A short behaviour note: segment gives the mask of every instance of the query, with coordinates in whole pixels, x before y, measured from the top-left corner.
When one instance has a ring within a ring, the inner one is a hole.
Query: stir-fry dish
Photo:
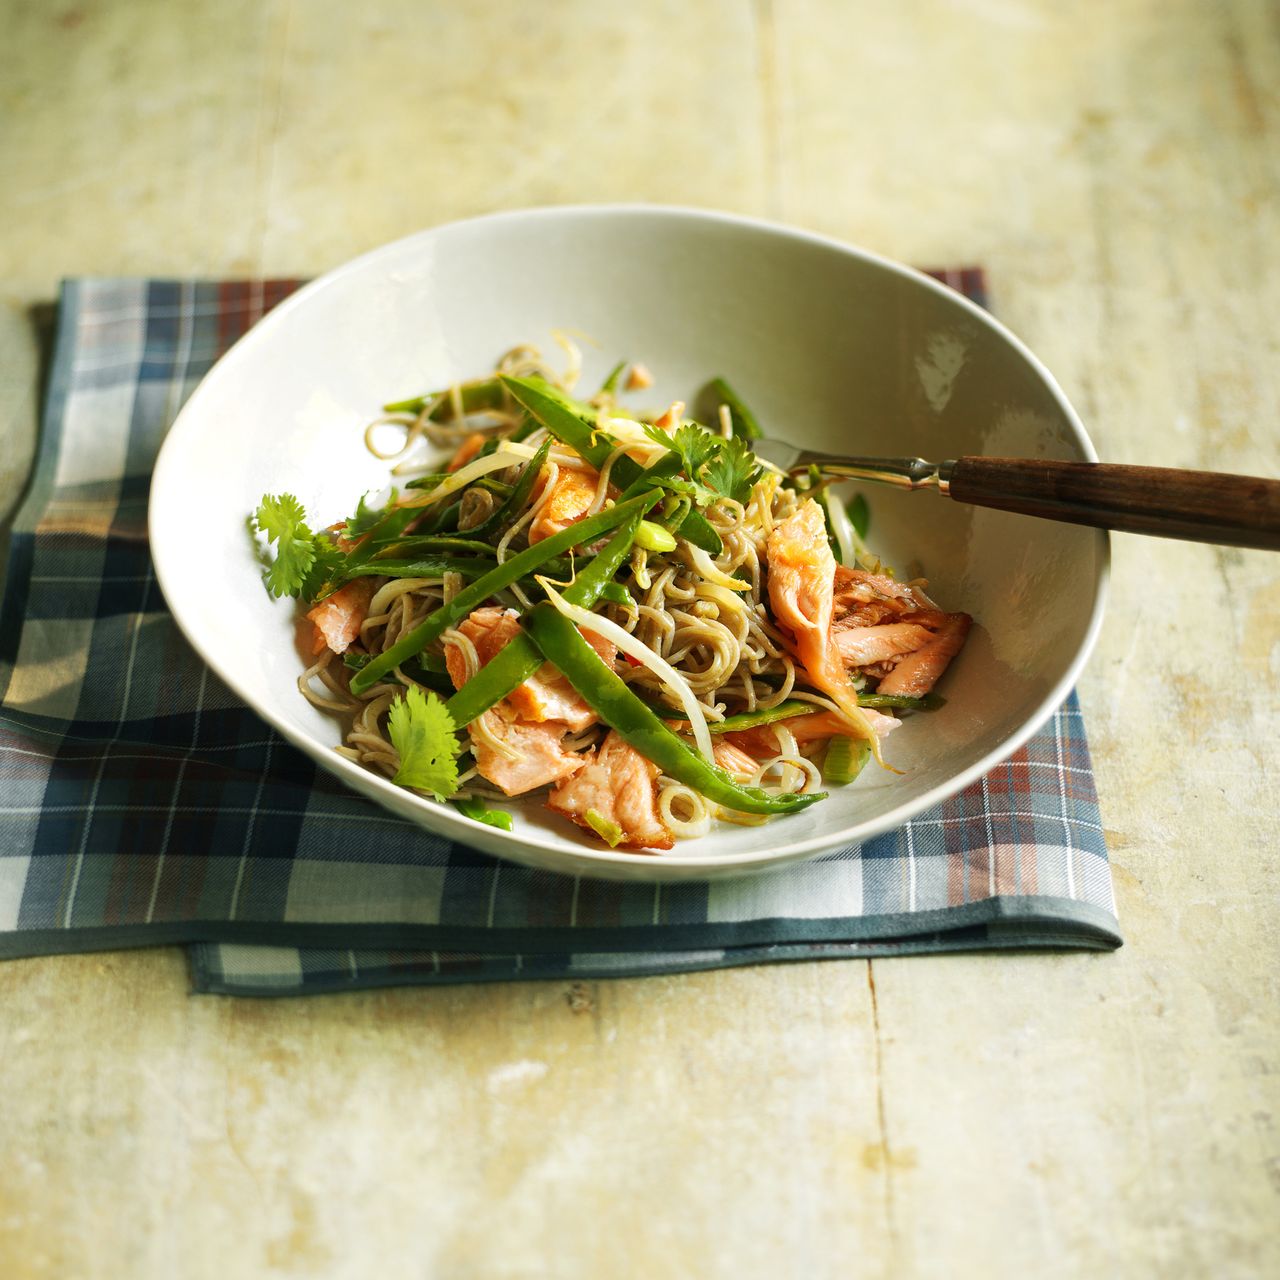
[[[906,715],[940,705],[933,686],[965,641],[971,618],[936,606],[921,580],[902,582],[866,550],[866,502],[840,500],[820,473],[784,475],[752,452],[761,428],[723,379],[708,384],[707,424],[689,418],[682,402],[652,413],[626,406],[653,382],[643,365],[618,365],[590,400],[572,399],[580,359],[570,344],[570,372],[557,375],[530,346],[506,353],[493,375],[387,406],[365,435],[371,450],[395,464],[396,489],[359,500],[354,514],[315,533],[293,494],[266,495],[251,522],[263,548],[268,591],[302,600],[315,658],[298,679],[303,696],[345,722],[342,755],[480,821],[511,830],[510,797],[532,797],[612,848],[653,851],[705,834],[716,820],[755,825],[803,809],[855,778],[869,757],[886,767],[881,744]],[[397,436],[394,453],[377,447],[388,432]]]

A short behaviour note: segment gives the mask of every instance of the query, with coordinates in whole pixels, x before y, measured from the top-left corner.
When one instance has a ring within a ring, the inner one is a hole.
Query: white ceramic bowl
[[[364,449],[363,428],[382,402],[486,372],[505,349],[527,340],[554,351],[550,331],[569,327],[591,336],[582,386],[591,387],[617,359],[643,360],[658,378],[645,404],[686,398],[716,373],[734,383],[771,435],[825,450],[945,458],[968,454],[1096,459],[1081,422],[1049,373],[1017,339],[978,307],[917,272],[827,238],[733,216],[659,206],[553,208],[494,215],[426,231],[364,255],[303,288],[265,318],[212,369],[179,415],[156,466],[149,514],[158,580],[184,633],[217,674],[282,734],[357,791],[428,829],[521,863],[587,876],[660,880],[743,874],[819,853],[890,829],[981,776],[1029,737],[1070,690],[1100,628],[1109,545],[1104,533],[961,505],[933,494],[870,490],[872,547],[901,571],[925,572],[943,607],[971,612],[977,625],[944,681],[945,709],[909,718],[886,745],[900,776],[874,768],[821,804],[761,827],[724,826],[663,856],[605,851],[533,802],[513,802],[515,833],[485,827],[396,786],[335,754],[341,728],[298,695],[295,603],[267,597],[244,524],[264,492],[294,491],[320,525],[347,515],[359,493],[385,485],[387,468]]]

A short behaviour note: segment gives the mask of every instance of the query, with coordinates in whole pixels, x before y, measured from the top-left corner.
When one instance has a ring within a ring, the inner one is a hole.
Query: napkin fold
[[[1115,948],[1120,940],[1084,727],[1074,694],[1022,749],[980,781],[897,830],[813,860],[741,880],[654,885],[576,879],[504,863],[419,829],[353,794],[280,738],[215,678],[182,638],[154,581],[147,539],[146,510],[153,457],[183,401],[217,357],[299,282],[82,279],[64,283],[36,469],[10,538],[0,637],[0,957],[174,943],[188,943],[196,991],[279,995],[400,984],[668,973],[752,963],[1009,947]],[[982,274],[969,270],[933,274],[981,300]]]

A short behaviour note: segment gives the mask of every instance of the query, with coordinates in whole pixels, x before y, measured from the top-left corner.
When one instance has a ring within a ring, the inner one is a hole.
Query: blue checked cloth
[[[80,280],[65,284],[35,475],[11,535],[0,627],[0,957],[182,942],[190,946],[194,986],[205,993],[286,994],[400,984],[665,973],[763,962],[1007,947],[1116,947],[1120,941],[1084,729],[1074,695],[1023,750],[966,791],[894,832],[815,860],[740,881],[655,886],[578,880],[500,862],[422,831],[350,793],[282,740],[217,681],[183,641],[154,582],[147,539],[146,510],[152,460],[180,405],[213,361],[295,283]],[[942,277],[978,296],[980,275],[954,272]]]

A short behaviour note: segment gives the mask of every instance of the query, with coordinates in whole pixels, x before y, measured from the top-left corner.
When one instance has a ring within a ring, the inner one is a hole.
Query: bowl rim
[[[763,218],[700,207],[640,202],[556,204],[505,210],[450,220],[392,240],[351,258],[309,280],[274,307],[224,352],[199,382],[175,418],[157,454],[148,504],[148,530],[152,529],[166,486],[163,482],[178,453],[184,422],[195,418],[209,381],[233,371],[245,352],[287,321],[294,310],[346,277],[455,229],[578,218],[641,217],[673,223],[683,221],[743,229],[855,257],[944,297],[1013,348],[1042,381],[1059,408],[1086,460],[1097,463],[1098,455],[1080,417],[1050,370],[1014,332],[964,295],[915,268],[832,236]],[[548,863],[588,861],[606,869],[663,870],[678,864],[682,878],[701,870],[722,875],[731,868],[746,874],[867,840],[900,827],[921,812],[959,792],[1008,758],[1048,721],[1074,687],[1099,638],[1111,578],[1109,531],[1098,529],[1095,550],[1097,570],[1089,619],[1081,645],[1063,674],[1014,733],[972,765],[884,815],[832,833],[752,853],[676,857],[582,847],[568,850],[538,835],[486,829],[486,847],[511,844],[510,858],[521,862],[520,850],[537,850]],[[408,800],[419,802],[438,835],[475,847],[474,823],[450,807],[419,796],[337,754],[262,706],[242,687],[234,666],[206,648],[178,611],[169,609],[183,636],[226,685],[288,741],[358,792],[384,794],[394,810]],[[168,604],[172,600],[164,551],[151,539],[156,580]],[[571,874],[585,874],[577,864]]]

